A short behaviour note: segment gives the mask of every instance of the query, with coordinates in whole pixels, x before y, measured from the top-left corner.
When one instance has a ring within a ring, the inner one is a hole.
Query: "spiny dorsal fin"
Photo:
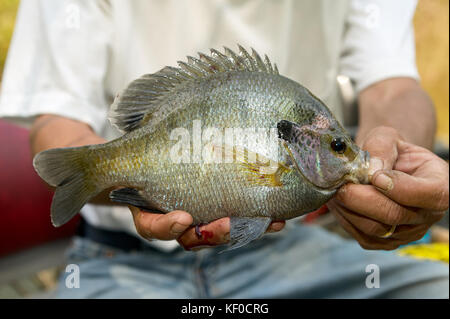
[[[198,53],[199,58],[187,56],[187,62],[177,61],[179,68],[173,67],[166,67],[154,74],[146,74],[130,83],[124,91],[116,96],[109,113],[110,122],[119,129],[124,132],[128,132],[140,127],[146,123],[150,117],[145,115],[152,113],[159,108],[159,101],[168,94],[175,88],[184,82],[199,78],[205,78],[213,74],[221,72],[238,71],[263,72],[273,74],[278,74],[278,70],[275,64],[272,64],[266,54],[263,60],[253,48],[250,55],[242,46],[238,45],[239,50],[239,54],[224,46],[224,54],[212,48],[209,55]]]

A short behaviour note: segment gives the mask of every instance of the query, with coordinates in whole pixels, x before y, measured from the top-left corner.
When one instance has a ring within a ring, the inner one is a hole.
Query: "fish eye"
[[[333,151],[334,151],[339,154],[343,154],[345,151],[347,146],[346,145],[346,144],[342,138],[334,138],[331,143],[330,145]]]

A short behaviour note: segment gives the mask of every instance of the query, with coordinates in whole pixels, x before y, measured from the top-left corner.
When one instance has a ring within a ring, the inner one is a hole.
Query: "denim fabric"
[[[395,252],[363,250],[354,240],[346,240],[319,227],[301,225],[291,221],[281,233],[267,234],[262,238],[240,249],[219,253],[225,247],[218,247],[197,252],[187,252],[180,248],[170,252],[164,252],[148,246],[142,251],[128,253],[98,244],[83,238],[75,238],[74,244],[68,254],[69,262],[80,266],[80,288],[65,288],[65,272],[61,277],[57,297],[62,298],[449,298],[449,269],[446,263],[417,260],[412,258],[398,256]],[[380,288],[366,288],[366,279],[368,275],[365,268],[370,264],[376,264],[380,270]]]

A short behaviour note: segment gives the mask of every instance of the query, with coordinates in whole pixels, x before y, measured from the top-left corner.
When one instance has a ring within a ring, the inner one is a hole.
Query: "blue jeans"
[[[69,263],[78,264],[80,272],[80,288],[66,288],[65,279],[70,273],[62,273],[57,298],[449,298],[449,269],[446,263],[416,260],[411,258],[398,256],[395,252],[363,250],[354,240],[346,240],[316,226],[307,226],[292,222],[288,222],[286,229],[279,233],[266,235],[262,238],[242,248],[219,254],[223,247],[202,250],[198,252],[185,252],[181,247],[168,253],[149,246],[142,251],[129,253],[95,243],[83,238],[75,238],[73,246],[69,252]],[[368,288],[366,284],[367,276],[374,274],[372,270],[366,273],[366,267],[371,264],[377,265],[379,272],[379,288]]]

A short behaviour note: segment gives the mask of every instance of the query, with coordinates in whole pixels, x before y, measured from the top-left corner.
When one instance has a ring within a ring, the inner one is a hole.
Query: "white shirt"
[[[235,50],[237,42],[248,48],[253,47],[262,54],[266,53],[278,66],[281,74],[305,84],[319,97],[326,98],[326,89],[319,86],[321,77],[327,76],[334,79],[337,74],[347,75],[355,81],[357,93],[376,82],[387,78],[401,76],[418,78],[415,62],[414,37],[412,20],[417,0],[392,1],[388,0],[313,1],[274,0],[270,1],[200,0],[127,1],[119,0],[22,0],[4,72],[0,97],[0,116],[29,126],[36,115],[48,113],[60,115],[88,123],[96,133],[108,139],[119,136],[107,119],[107,112],[114,96],[131,81],[145,73],[152,73],[167,65],[176,66],[176,61],[200,51],[207,53],[210,47],[221,49],[223,44]],[[119,229],[137,235],[129,210],[122,207],[86,205],[81,212],[90,224],[109,229]],[[340,52],[334,53],[338,58],[333,63],[337,67],[325,72],[320,69],[323,53],[313,49],[323,40],[339,43]],[[313,32],[315,19],[320,19],[325,36]],[[345,16],[342,25],[333,25],[333,14]],[[161,247],[172,248],[177,242],[158,242]],[[335,39],[325,37],[334,32],[340,35]]]

